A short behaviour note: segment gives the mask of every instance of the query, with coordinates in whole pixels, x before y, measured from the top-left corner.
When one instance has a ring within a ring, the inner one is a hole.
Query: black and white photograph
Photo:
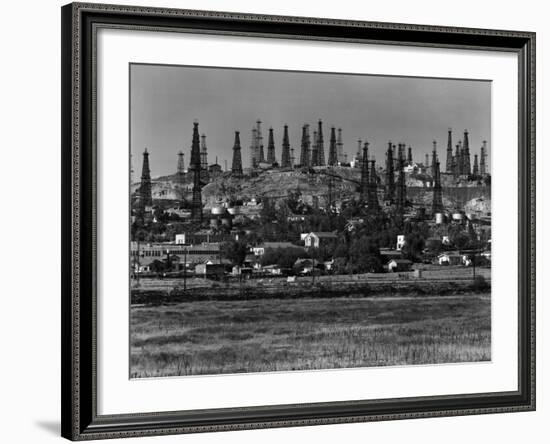
[[[136,378],[482,362],[491,360],[491,82],[486,80],[411,77],[147,64],[130,64],[130,245],[130,378]]]

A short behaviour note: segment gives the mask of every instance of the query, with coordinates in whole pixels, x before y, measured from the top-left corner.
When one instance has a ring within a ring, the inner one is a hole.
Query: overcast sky
[[[146,147],[150,154],[151,173],[153,177],[176,172],[178,150],[184,151],[186,167],[189,162],[194,119],[198,120],[200,134],[206,134],[209,164],[214,163],[217,155],[220,166],[226,160],[230,169],[235,131],[240,131],[243,167],[250,165],[251,132],[256,120],[261,119],[266,154],[268,128],[273,126],[277,159],[280,163],[283,126],[288,125],[291,146],[295,149],[295,157],[299,160],[302,125],[309,122],[311,136],[322,118],[326,160],[328,156],[330,127],[342,128],[344,147],[350,161],[357,150],[357,139],[367,140],[378,163],[383,161],[388,141],[411,145],[414,161],[423,162],[426,153],[431,152],[432,141],[436,139],[443,170],[446,157],[447,133],[449,127],[453,129],[453,146],[462,138],[464,129],[468,129],[471,156],[478,153],[483,140],[488,140],[490,165],[490,127],[491,82],[484,81],[297,72],[132,64],[130,69],[131,121],[131,148],[136,179],[141,173],[141,154]]]

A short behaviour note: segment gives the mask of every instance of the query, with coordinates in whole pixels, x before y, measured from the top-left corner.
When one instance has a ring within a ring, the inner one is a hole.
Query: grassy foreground
[[[356,367],[485,361],[490,359],[490,294],[470,294],[451,296],[404,296],[360,298],[294,299],[262,299],[247,301],[197,301],[157,306],[131,306],[131,340],[130,374],[132,378],[186,375],[321,369]]]

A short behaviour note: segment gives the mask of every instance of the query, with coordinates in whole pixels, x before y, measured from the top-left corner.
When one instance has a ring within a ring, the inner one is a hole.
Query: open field
[[[361,297],[312,299],[206,300],[156,306],[131,306],[131,350],[130,373],[133,378],[160,376],[299,370],[391,365],[466,362],[490,360],[490,293],[477,294],[469,293],[449,296],[426,296],[414,295]]]

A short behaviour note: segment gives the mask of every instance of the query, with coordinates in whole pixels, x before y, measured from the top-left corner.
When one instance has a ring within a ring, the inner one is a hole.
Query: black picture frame
[[[62,84],[62,315],[62,437],[77,440],[309,425],[535,410],[535,33],[526,32],[294,17],[78,3],[62,6],[61,60]],[[97,414],[97,397],[95,363],[96,341],[96,208],[95,85],[94,81],[95,33],[98,27],[200,32],[263,37],[304,39],[514,52],[518,56],[519,102],[518,176],[519,208],[518,327],[518,391],[460,395],[317,403],[101,416]]]

